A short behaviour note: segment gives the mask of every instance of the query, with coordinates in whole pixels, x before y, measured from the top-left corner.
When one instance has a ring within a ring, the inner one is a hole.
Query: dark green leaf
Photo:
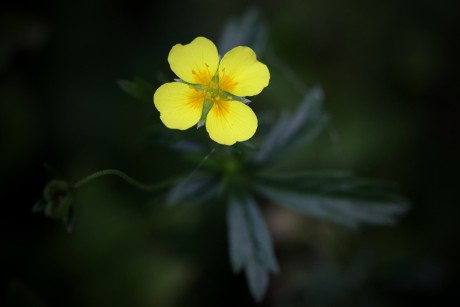
[[[321,88],[315,87],[306,94],[305,97],[296,111],[291,113],[287,112],[283,113],[277,122],[273,126],[273,128],[269,131],[260,147],[260,149],[253,157],[253,161],[258,164],[266,162],[292,149],[297,145],[306,144],[319,134],[328,122],[328,115],[322,110],[323,92]]]
[[[257,301],[261,300],[265,293],[268,285],[268,272],[274,273],[278,272],[278,265],[274,253],[271,238],[261,213],[257,205],[251,196],[245,192],[237,195],[232,195],[229,199],[229,203],[227,215],[227,220],[229,240],[229,250],[232,267],[235,273],[244,269],[246,273],[249,288],[253,296]]]
[[[260,263],[256,261],[251,260],[247,263],[245,273],[249,288],[252,295],[257,302],[261,302],[267,290],[269,281],[269,276],[267,271],[265,267],[263,267]]]
[[[227,216],[227,221],[229,241],[229,252],[230,260],[234,273],[241,271],[246,263],[247,259],[250,258],[253,252],[253,248],[250,233],[250,229],[247,223],[247,219],[243,207],[235,200],[232,199],[228,207]]]
[[[151,103],[153,100],[153,96],[155,88],[153,84],[142,79],[135,77],[133,81],[126,80],[122,80],[118,81],[118,84],[123,91],[135,98],[141,101]]]
[[[304,214],[327,220],[350,227],[355,228],[361,224],[371,224],[390,225],[395,223],[401,215],[407,211],[409,207],[408,202],[398,194],[394,187],[385,182],[357,178],[346,172],[313,172],[309,173],[258,177],[251,185],[261,194],[275,202],[284,205]]]

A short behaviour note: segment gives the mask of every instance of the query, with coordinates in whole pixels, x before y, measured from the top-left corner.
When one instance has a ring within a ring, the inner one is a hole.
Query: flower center
[[[206,120],[207,115],[216,103],[219,108],[219,101],[231,100],[232,96],[224,91],[219,87],[219,76],[217,71],[216,74],[211,78],[210,82],[206,85],[202,86],[202,91],[204,95],[204,99],[202,112],[201,117],[198,123],[198,127],[203,126]]]
[[[212,78],[208,84],[208,85],[204,86],[205,99],[209,99],[210,100],[214,103],[220,100],[228,100],[232,99],[232,96],[227,93],[220,88],[219,85],[219,76],[217,72]]]

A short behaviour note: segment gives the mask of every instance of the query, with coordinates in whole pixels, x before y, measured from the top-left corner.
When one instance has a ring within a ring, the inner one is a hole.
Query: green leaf
[[[296,146],[305,144],[314,139],[322,130],[328,122],[328,117],[322,107],[324,95],[321,88],[315,87],[308,92],[297,109],[293,113],[287,112],[283,113],[266,136],[260,147],[260,150],[254,155],[252,160],[257,164],[266,163],[295,148]]]
[[[374,180],[356,178],[348,172],[310,172],[297,174],[281,174],[269,176],[261,176],[252,181],[252,187],[261,194],[275,202],[307,215],[330,221],[356,229],[361,224],[391,225],[397,222],[399,217],[409,209],[409,204],[403,197],[398,194],[395,187],[385,182]]]
[[[122,80],[118,81],[119,87],[125,92],[135,98],[141,101],[151,103],[153,100],[153,96],[155,88],[153,84],[142,79],[137,77],[132,81],[126,80]]]
[[[268,272],[277,273],[279,269],[274,253],[271,238],[261,213],[254,199],[248,193],[240,193],[239,195],[230,195],[227,216],[227,221],[229,240],[229,251],[231,264],[234,272],[236,273],[244,269],[250,291],[255,300],[261,301],[268,287]]]
[[[248,283],[249,289],[253,297],[257,302],[261,302],[267,290],[269,282],[269,275],[265,267],[261,265],[256,261],[250,260],[247,264],[245,272],[246,278]]]

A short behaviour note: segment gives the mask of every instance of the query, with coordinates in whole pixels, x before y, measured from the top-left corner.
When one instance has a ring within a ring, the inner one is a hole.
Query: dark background
[[[272,280],[263,306],[372,306],[445,305],[451,300],[459,304],[455,283],[459,269],[459,249],[458,148],[460,132],[458,124],[458,29],[460,8],[456,1],[275,1],[167,1],[157,4],[151,1],[2,1],[0,5],[0,115],[1,207],[0,306],[254,306],[242,275],[233,275],[229,264],[224,210],[221,204],[167,208],[113,178],[101,179],[78,193],[79,216],[86,226],[69,234],[58,221],[30,211],[50,177],[42,165],[48,163],[73,181],[102,168],[120,168],[142,180],[155,181],[174,173],[182,166],[168,150],[144,145],[142,135],[149,126],[158,122],[158,114],[153,105],[136,101],[118,88],[117,80],[139,77],[158,85],[173,78],[166,59],[170,48],[177,43],[187,43],[197,36],[205,36],[216,42],[228,18],[240,17],[249,7],[258,8],[268,27],[270,46],[306,87],[321,84],[326,94],[325,107],[331,116],[334,141],[317,141],[287,162],[285,168],[350,168],[360,175],[398,182],[402,192],[411,202],[412,208],[396,227],[368,226],[353,232],[280,209],[268,207],[264,210],[273,236],[281,270]],[[260,98],[254,109],[280,109],[295,107],[298,101],[284,99],[264,105]]]

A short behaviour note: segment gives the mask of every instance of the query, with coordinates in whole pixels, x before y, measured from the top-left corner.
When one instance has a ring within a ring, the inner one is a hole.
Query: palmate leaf
[[[328,117],[322,107],[324,96],[322,89],[317,86],[308,92],[295,112],[287,112],[282,114],[271,130],[267,134],[264,140],[260,146],[260,150],[252,157],[252,161],[256,164],[266,163],[280,157],[283,154],[299,145],[305,144],[311,140],[319,134],[328,122]]]
[[[278,265],[274,253],[270,235],[265,224],[263,217],[254,199],[248,193],[240,193],[237,195],[231,195],[229,199],[227,218],[229,241],[230,260],[235,273],[239,272],[244,269],[250,291],[255,300],[260,302],[264,296],[268,287],[269,273],[278,273]]]
[[[309,172],[298,174],[283,174],[267,176],[261,176],[252,181],[252,187],[258,192],[267,198],[275,202],[307,215],[337,223],[352,228],[356,228],[362,224],[393,225],[409,208],[408,202],[398,194],[395,187],[385,182],[373,180],[356,178],[350,172]]]

